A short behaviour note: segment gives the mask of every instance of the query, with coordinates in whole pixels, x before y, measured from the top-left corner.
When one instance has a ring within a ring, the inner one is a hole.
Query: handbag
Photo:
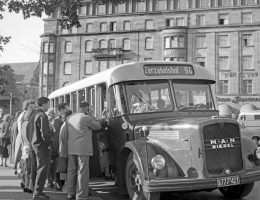
[[[67,173],[68,163],[68,157],[58,157],[58,161],[57,165],[56,172],[61,173]]]

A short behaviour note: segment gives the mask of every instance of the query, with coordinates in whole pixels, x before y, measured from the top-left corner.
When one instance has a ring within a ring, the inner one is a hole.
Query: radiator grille
[[[230,123],[217,123],[208,125],[203,128],[203,135],[205,152],[206,166],[209,173],[216,174],[222,173],[225,169],[229,169],[233,172],[237,171],[242,170],[243,166],[241,151],[241,143],[239,129],[238,125]]]

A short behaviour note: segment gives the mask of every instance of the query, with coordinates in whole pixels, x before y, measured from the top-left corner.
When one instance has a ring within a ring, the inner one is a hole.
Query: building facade
[[[215,90],[219,104],[225,104],[238,111],[244,104],[252,104],[252,106],[260,109],[260,60],[260,24],[260,0],[119,0],[115,1],[103,0],[83,1],[83,7],[77,11],[80,17],[81,27],[68,30],[62,29],[58,22],[60,15],[59,10],[45,21],[44,33],[42,39],[40,81],[40,94],[45,96],[54,90],[81,79],[119,64],[133,61],[156,60],[187,61],[197,63],[211,71],[215,75],[216,83]]]

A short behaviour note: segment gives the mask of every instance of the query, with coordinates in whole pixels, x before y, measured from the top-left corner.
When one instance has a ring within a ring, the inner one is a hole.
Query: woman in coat
[[[10,129],[11,115],[7,114],[3,116],[3,121],[0,125],[0,154],[1,162],[0,166],[3,166],[7,167],[7,159],[9,156],[9,154],[7,146],[10,145],[11,141]]]

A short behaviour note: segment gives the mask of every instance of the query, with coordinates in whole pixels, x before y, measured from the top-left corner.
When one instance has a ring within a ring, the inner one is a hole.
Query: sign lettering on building
[[[230,102],[234,103],[247,102],[260,102],[260,97],[246,97],[237,96],[233,97],[216,97],[217,101],[220,102]]]

